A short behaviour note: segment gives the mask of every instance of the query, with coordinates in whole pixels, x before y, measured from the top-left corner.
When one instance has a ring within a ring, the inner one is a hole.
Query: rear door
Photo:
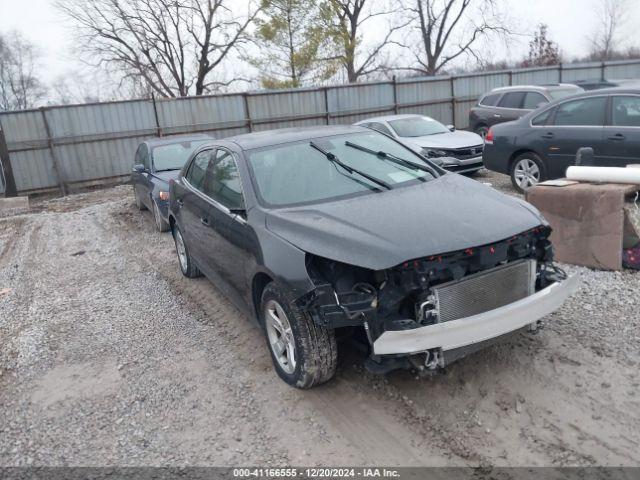
[[[610,103],[608,121],[604,129],[604,164],[611,166],[625,166],[631,163],[640,163],[640,95],[614,95],[610,97]]]
[[[546,159],[547,174],[551,178],[564,177],[567,167],[575,164],[576,151],[582,147],[593,147],[596,161],[602,162],[604,153],[603,136],[607,100],[607,96],[593,96],[563,102],[556,107],[550,120],[547,125],[536,127],[537,143],[541,146],[541,150]]]
[[[527,112],[522,108],[526,93],[523,91],[510,91],[505,93],[499,101],[496,108],[491,109],[493,113],[489,115],[487,119],[490,126],[499,123],[515,120],[519,118]]]

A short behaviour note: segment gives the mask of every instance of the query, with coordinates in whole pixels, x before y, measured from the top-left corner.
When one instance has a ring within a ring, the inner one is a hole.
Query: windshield
[[[246,155],[259,196],[269,206],[281,206],[322,201],[355,194],[387,191],[378,184],[355,172],[350,173],[335,162],[329,160],[325,154],[310,145],[310,141],[323,150],[334,155],[348,167],[355,169],[387,184],[391,187],[408,182],[418,182],[420,178],[429,179],[434,178],[430,173],[393,162],[349,146],[346,142],[363,146],[376,152],[383,151],[391,155],[422,165],[429,165],[423,159],[395,141],[377,132],[365,132],[308,139],[303,141],[266,147],[249,151]]]
[[[208,140],[204,140],[185,141],[178,143],[155,147],[152,154],[153,158],[153,163],[155,171],[175,170],[181,169],[193,151]]]
[[[574,87],[576,88],[558,89],[552,89],[548,91],[549,95],[555,100],[563,98],[580,93],[585,91],[580,87]]]
[[[410,117],[408,118],[393,120],[388,122],[395,131],[399,137],[417,137],[445,133],[450,131],[438,121],[425,117]]]

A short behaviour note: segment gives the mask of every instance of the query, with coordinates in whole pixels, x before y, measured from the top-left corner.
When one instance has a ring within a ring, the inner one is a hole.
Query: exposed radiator
[[[467,317],[494,309],[516,301],[535,293],[536,260],[521,260],[489,270],[467,276],[459,280],[435,286],[433,290],[439,315],[439,323]]]

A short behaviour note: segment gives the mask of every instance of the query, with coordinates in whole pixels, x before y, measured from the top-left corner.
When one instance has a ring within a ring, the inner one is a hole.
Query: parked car
[[[548,225],[532,205],[460,175],[449,174],[392,138],[369,129],[352,126],[325,126],[253,133],[208,143],[198,148],[171,186],[169,218],[181,271],[187,277],[206,275],[263,328],[276,373],[286,382],[300,388],[309,388],[333,377],[337,363],[336,330],[363,340],[372,353],[366,364],[373,371],[382,372],[411,365],[434,370],[490,340],[531,324],[560,306],[576,285],[576,277],[568,277],[553,264]]]
[[[605,88],[622,87],[634,88],[635,87],[640,86],[640,81],[635,79],[608,80],[606,79],[589,79],[585,80],[581,80],[572,82],[586,91],[596,90]]]
[[[156,229],[161,232],[169,230],[168,218],[169,182],[176,177],[184,164],[195,149],[212,138],[208,135],[194,134],[153,138],[141,143],[136,150],[134,165],[131,178],[136,206],[140,210],[148,209],[153,213]]]
[[[575,163],[576,152],[582,147],[592,147],[594,152],[593,162],[597,166],[625,166],[630,163],[638,163],[640,158],[640,89],[627,89],[615,88],[592,91],[554,102],[515,121],[492,127],[487,137],[483,157],[486,168],[510,175],[513,185],[517,190],[522,191],[544,180],[564,177],[567,167]]]
[[[581,87],[571,84],[551,84],[549,85],[526,85],[495,88],[480,98],[477,105],[469,111],[469,129],[484,138],[491,126],[501,123],[518,119],[529,112],[555,100],[580,93],[584,91]]]
[[[483,167],[482,161],[483,139],[472,132],[457,130],[451,125],[446,126],[430,117],[420,115],[407,114],[376,117],[357,122],[355,125],[373,129],[392,137],[418,153],[427,157],[435,163],[447,170],[459,173],[475,173]]]

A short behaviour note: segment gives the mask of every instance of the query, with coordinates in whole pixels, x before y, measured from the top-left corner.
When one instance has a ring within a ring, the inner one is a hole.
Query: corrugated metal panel
[[[557,83],[559,82],[559,70],[556,66],[551,68],[537,69],[514,70],[512,76],[512,85],[535,85]]]
[[[452,106],[451,102],[446,102],[446,103],[422,106],[408,107],[399,108],[399,113],[406,114],[417,114],[429,116],[445,124],[453,124],[452,111]]]
[[[509,84],[509,76],[508,72],[492,72],[479,75],[473,75],[457,77],[454,80],[454,92],[456,97],[461,97],[466,98],[471,97],[475,100],[484,93],[494,88],[507,85]]]
[[[477,104],[477,100],[471,100],[467,101],[456,102],[455,109],[455,124],[456,128],[465,129],[469,127],[469,110]]]
[[[284,120],[293,117],[304,117],[310,115],[323,115],[325,111],[324,91],[320,90],[302,90],[300,91],[290,91],[279,93],[275,93],[255,95],[251,95],[247,97],[251,119],[255,122],[259,122],[266,119],[275,120],[279,118]]]
[[[579,80],[587,80],[600,79],[602,74],[601,63],[588,63],[590,64],[563,65],[562,74],[562,82],[566,83]]]
[[[367,113],[365,111],[378,111],[382,109],[392,108],[394,103],[393,91],[393,87],[391,83],[362,84],[355,86],[339,88],[331,88],[327,90],[329,112],[334,113]]]
[[[627,63],[617,62],[612,62],[605,67],[605,75],[604,75],[606,79],[640,79],[640,63],[631,64]]]
[[[52,158],[49,150],[34,150],[32,151],[24,151],[11,153],[10,156],[17,190],[21,191],[37,189],[52,188],[57,186],[57,178],[54,172]]]
[[[451,83],[450,79],[437,79],[431,78],[429,79],[423,79],[416,81],[418,79],[411,79],[411,81],[399,81],[397,84],[397,100],[400,105],[412,104],[420,102],[442,100],[451,97]]]
[[[205,131],[216,132],[216,136],[227,136],[226,128],[241,128],[246,124],[243,95],[226,95],[217,97],[195,97],[157,101],[158,115],[163,134],[179,134],[197,131]]]
[[[24,148],[36,148],[46,146],[47,142],[47,137],[44,125],[41,111],[35,111],[13,112],[0,114],[0,120],[9,151]]]

